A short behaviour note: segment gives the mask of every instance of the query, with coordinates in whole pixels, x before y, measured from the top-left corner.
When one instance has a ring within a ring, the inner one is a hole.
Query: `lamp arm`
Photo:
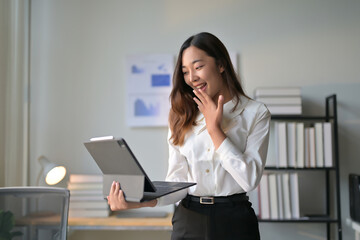
[[[40,178],[43,172],[43,168],[42,167],[38,175],[36,183],[36,186],[39,186]]]
[[[41,156],[37,159],[40,164],[41,168],[41,170],[39,172],[36,183],[36,186],[39,186],[40,180],[41,175],[43,174],[44,168],[42,164],[41,163],[40,159],[45,157],[43,155]]]

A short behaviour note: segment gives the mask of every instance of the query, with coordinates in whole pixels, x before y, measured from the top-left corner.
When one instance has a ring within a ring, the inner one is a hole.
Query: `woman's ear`
[[[222,61],[219,61],[218,63],[218,67],[221,74],[222,73],[225,71],[224,63],[223,65]]]
[[[225,69],[223,65],[221,64],[220,63],[219,68],[220,73],[223,73]]]

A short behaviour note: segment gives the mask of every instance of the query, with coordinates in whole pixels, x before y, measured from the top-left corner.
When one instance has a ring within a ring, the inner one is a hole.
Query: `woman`
[[[183,181],[196,182],[197,186],[145,203],[130,203],[125,201],[118,183],[113,184],[108,199],[111,209],[115,210],[151,206],[161,206],[175,203],[181,200],[174,213],[172,239],[260,239],[257,218],[245,193],[255,188],[259,182],[265,165],[268,143],[270,113],[264,105],[254,101],[246,96],[234,71],[228,52],[220,40],[212,34],[203,32],[188,38],[181,47],[173,77],[173,89],[170,96],[171,102],[171,108],[169,116],[169,167],[166,181]]]

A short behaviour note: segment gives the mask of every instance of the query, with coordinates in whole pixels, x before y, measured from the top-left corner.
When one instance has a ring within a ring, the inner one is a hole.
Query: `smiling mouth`
[[[195,87],[197,90],[202,90],[203,92],[206,88],[207,84],[205,83],[200,85],[199,85]]]

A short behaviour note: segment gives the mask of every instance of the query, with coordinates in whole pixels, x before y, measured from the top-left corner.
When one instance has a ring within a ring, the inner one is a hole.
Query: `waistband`
[[[200,197],[191,195],[187,195],[184,200],[192,202],[194,202],[202,204],[210,205],[222,203],[235,203],[237,202],[248,201],[250,197],[246,196],[246,193],[239,193],[241,194],[236,194],[228,196],[213,197],[211,196],[204,196]]]

